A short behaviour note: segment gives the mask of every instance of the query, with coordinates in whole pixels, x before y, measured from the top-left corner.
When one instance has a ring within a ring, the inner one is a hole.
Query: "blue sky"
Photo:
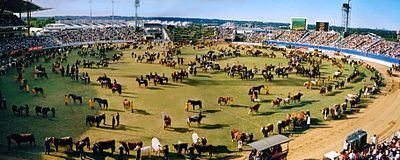
[[[141,5],[139,12],[139,16],[159,16],[182,17],[216,18],[225,19],[248,20],[253,20],[273,22],[289,22],[290,17],[307,17],[310,23],[314,23],[317,21],[327,21],[336,25],[341,25],[341,15],[342,17],[341,6],[345,0],[141,0]],[[352,0],[352,6],[351,27],[363,27],[398,30],[400,29],[400,0]],[[90,6],[88,0],[33,0],[33,2],[47,8],[54,8],[51,10],[34,13],[34,16],[75,15],[89,15]],[[115,15],[128,16],[134,15],[134,0],[114,0]],[[92,0],[93,15],[98,16],[111,15],[112,0]]]

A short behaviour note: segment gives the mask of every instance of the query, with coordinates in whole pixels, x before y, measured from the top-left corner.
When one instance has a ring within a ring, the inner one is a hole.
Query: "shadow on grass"
[[[210,78],[212,77],[208,75],[204,75],[202,74],[200,75],[196,75],[196,77],[201,77]]]
[[[230,106],[233,107],[244,108],[248,108],[248,106],[237,104],[235,104]]]
[[[260,102],[262,103],[271,103],[273,101],[270,99],[265,99]]]
[[[258,112],[260,113],[256,114],[256,116],[266,116],[271,115],[277,113],[275,112]]]
[[[351,86],[347,86],[340,88],[345,90],[349,89],[353,89],[355,87]]]
[[[138,98],[134,96],[122,95],[122,97],[127,98]]]
[[[231,153],[233,152],[229,150],[227,146],[223,145],[216,145],[218,146],[214,146],[214,152],[217,153]]]
[[[220,112],[222,110],[205,110],[201,112],[206,113],[211,113],[209,114]]]
[[[182,86],[181,84],[173,83],[168,83],[163,86],[179,87]]]
[[[228,127],[230,126],[226,124],[202,124],[198,127],[200,128],[207,129],[218,129]]]
[[[342,91],[333,91],[335,92],[331,92],[326,95],[328,96],[336,96],[338,94],[342,93]]]
[[[126,112],[124,110],[112,109],[107,109],[109,110],[105,110],[107,111],[120,112]]]
[[[134,109],[134,113],[145,115],[150,115],[152,114],[144,110],[140,109]]]
[[[164,90],[162,88],[154,87],[147,87],[147,89],[154,90]]]
[[[281,104],[280,109],[290,109],[299,107],[303,107],[303,106],[311,104],[317,102],[321,101],[319,100],[303,100],[303,101],[295,103],[293,103],[291,104],[286,106],[282,105]]]
[[[175,132],[184,133],[190,132],[194,130],[187,129],[189,128],[179,127],[169,127],[171,128],[167,128],[166,130]]]

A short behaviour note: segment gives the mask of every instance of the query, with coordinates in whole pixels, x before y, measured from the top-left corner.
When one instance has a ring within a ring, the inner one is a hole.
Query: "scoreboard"
[[[291,18],[291,25],[290,25],[292,30],[307,30],[307,18]]]
[[[327,22],[316,22],[316,31],[329,31],[329,23]]]

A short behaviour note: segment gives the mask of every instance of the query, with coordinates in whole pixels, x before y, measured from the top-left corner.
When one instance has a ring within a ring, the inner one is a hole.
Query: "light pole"
[[[112,0],[112,26],[114,29],[114,0]]]
[[[92,12],[92,0],[89,0],[90,10],[90,28],[94,27],[93,26]]]
[[[136,32],[137,30],[138,24],[138,20],[137,22],[138,18],[138,7],[140,7],[140,0],[135,0],[135,27],[134,28]]]

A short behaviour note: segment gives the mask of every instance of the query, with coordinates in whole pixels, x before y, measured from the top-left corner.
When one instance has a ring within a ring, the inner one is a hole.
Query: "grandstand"
[[[339,32],[331,31],[314,31],[310,30],[306,31],[287,30],[275,29],[277,30],[272,30],[266,33],[252,33],[248,34],[247,42],[254,42],[258,43],[263,42],[270,40],[280,42],[290,42],[302,44],[306,44],[318,46],[324,46],[340,48],[358,51],[361,52],[372,53],[397,58],[400,53],[400,46],[399,42],[395,42],[389,41],[372,33],[363,35],[357,34],[352,34],[344,38],[341,37]]]

